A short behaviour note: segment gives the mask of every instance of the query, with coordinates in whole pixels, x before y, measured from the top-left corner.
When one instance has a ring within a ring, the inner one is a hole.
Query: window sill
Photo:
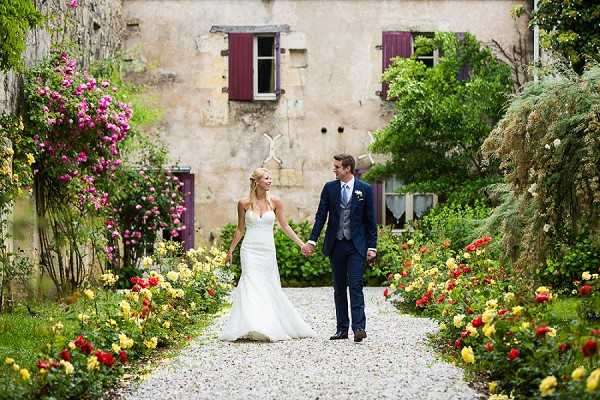
[[[277,99],[277,98],[276,94],[267,94],[263,95],[255,95],[253,99],[255,101],[276,101]]]

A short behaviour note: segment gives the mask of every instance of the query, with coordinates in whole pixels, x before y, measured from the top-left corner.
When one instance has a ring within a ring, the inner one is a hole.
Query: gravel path
[[[431,320],[399,314],[393,306],[384,301],[381,288],[365,288],[368,339],[357,344],[350,340],[329,341],[328,337],[336,330],[332,288],[289,288],[284,291],[320,337],[273,343],[256,343],[252,342],[224,343],[216,338],[227,315],[222,315],[206,330],[205,334],[194,341],[175,358],[168,361],[160,367],[145,381],[135,387],[127,388],[121,397],[127,399],[346,399],[350,398],[371,399],[477,399],[481,397],[464,383],[462,370],[437,359],[426,343],[426,333],[435,331],[436,326]]]

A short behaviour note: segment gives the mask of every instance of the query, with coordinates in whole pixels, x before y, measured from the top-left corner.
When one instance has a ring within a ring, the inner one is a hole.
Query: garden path
[[[137,385],[126,389],[119,397],[126,399],[344,399],[352,398],[373,399],[476,399],[482,397],[464,382],[462,370],[437,358],[426,342],[428,333],[437,330],[436,324],[428,319],[399,314],[393,306],[384,300],[381,288],[365,288],[368,339],[357,344],[350,340],[328,341],[335,328],[332,288],[286,288],[285,292],[301,313],[318,334],[316,338],[270,343],[243,342],[229,343],[219,341],[217,337],[228,314],[219,316],[202,336],[196,339],[177,356],[161,365],[148,379]]]

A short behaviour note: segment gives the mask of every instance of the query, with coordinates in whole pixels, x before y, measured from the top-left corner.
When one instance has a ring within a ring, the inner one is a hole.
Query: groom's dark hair
[[[355,160],[353,156],[348,154],[340,153],[342,154],[337,154],[333,156],[333,159],[337,161],[341,161],[343,169],[344,168],[350,167],[350,172],[354,174],[355,164]]]

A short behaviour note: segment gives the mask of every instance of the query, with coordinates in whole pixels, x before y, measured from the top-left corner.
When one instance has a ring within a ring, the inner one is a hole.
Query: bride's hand
[[[228,251],[224,260],[225,264],[225,265],[229,266],[231,264],[233,256],[231,251]]]

